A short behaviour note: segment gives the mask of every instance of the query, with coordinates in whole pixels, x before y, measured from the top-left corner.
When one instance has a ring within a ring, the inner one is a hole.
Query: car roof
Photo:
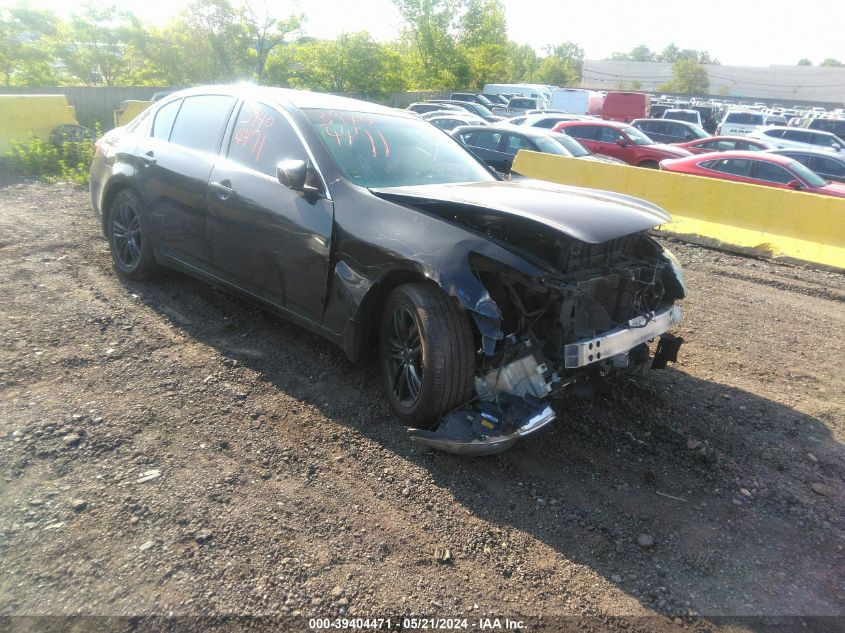
[[[771,150],[767,153],[771,154],[782,155],[800,154],[826,158],[845,164],[845,158],[829,151],[792,147],[794,148],[784,148]]]
[[[635,119],[630,123],[633,125],[639,122],[653,122],[666,122],[674,124],[678,124],[690,127],[694,127],[700,129],[700,127],[692,123],[687,121],[670,119],[654,118],[642,118],[640,119]]]
[[[550,136],[550,131],[531,127],[520,126],[516,126],[508,124],[494,124],[492,125],[479,125],[463,126],[457,129],[464,131],[469,131],[478,130],[498,132],[521,135],[522,136],[536,138]]]
[[[226,94],[238,97],[258,98],[275,102],[279,104],[289,104],[301,109],[308,109],[313,108],[363,112],[374,114],[382,114],[418,120],[415,116],[393,108],[346,97],[308,91],[283,88],[260,86],[249,83],[238,83],[236,84],[208,85],[185,89],[173,93],[166,98],[168,102],[176,99],[195,95],[214,94]]]
[[[734,150],[732,151],[718,152],[706,154],[695,154],[694,158],[701,160],[699,161],[725,159],[744,159],[763,160],[785,166],[794,161],[790,158],[769,152],[749,151],[744,151]]]
[[[596,120],[584,121],[564,121],[558,124],[565,127],[570,127],[590,125],[597,125],[616,128],[619,129],[630,127],[630,123],[597,119]]]

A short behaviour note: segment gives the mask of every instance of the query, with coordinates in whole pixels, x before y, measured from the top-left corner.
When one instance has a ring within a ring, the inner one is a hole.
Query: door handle
[[[143,162],[145,166],[150,166],[156,164],[156,160],[153,150],[147,152],[139,157],[142,162]]]
[[[227,200],[236,192],[231,186],[231,182],[228,179],[221,182],[210,182],[209,186],[218,198],[222,200]]]

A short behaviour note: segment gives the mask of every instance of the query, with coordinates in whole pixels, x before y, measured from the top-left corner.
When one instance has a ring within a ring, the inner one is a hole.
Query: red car
[[[790,157],[764,152],[734,151],[692,156],[687,158],[661,161],[660,166],[661,170],[700,176],[719,178],[745,183],[763,185],[835,196],[845,198],[845,185],[828,181]]]
[[[563,121],[554,126],[553,131],[564,133],[575,138],[592,152],[616,158],[628,164],[642,167],[657,168],[661,160],[690,156],[690,152],[676,146],[656,143],[638,129],[628,124],[609,121]]]
[[[686,149],[694,154],[700,154],[714,152],[735,151],[760,151],[774,148],[775,147],[764,142],[745,137],[731,136],[716,136],[708,138],[695,140],[683,143],[676,144],[676,146]]]

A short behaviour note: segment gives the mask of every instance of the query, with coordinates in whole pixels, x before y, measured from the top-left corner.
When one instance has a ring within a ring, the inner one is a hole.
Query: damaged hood
[[[659,207],[642,199],[606,191],[560,185],[543,181],[526,179],[517,181],[498,181],[420,185],[370,189],[375,195],[390,200],[423,207],[427,204],[453,204],[455,214],[470,213],[475,209],[511,220],[522,218],[561,232],[572,238],[589,243],[602,243],[672,221],[669,214]]]

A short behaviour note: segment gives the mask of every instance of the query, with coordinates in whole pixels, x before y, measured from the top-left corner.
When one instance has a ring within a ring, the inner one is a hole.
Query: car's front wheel
[[[155,260],[152,245],[146,232],[143,215],[144,206],[139,196],[133,190],[125,189],[117,194],[111,203],[108,220],[107,231],[113,260],[118,270],[131,279],[148,279],[160,273],[160,269]]]
[[[394,411],[407,425],[419,428],[428,428],[445,413],[469,400],[473,391],[474,363],[474,341],[468,317],[453,300],[431,283],[416,283],[398,286],[390,295],[382,313],[380,333],[380,359],[386,392]]]

